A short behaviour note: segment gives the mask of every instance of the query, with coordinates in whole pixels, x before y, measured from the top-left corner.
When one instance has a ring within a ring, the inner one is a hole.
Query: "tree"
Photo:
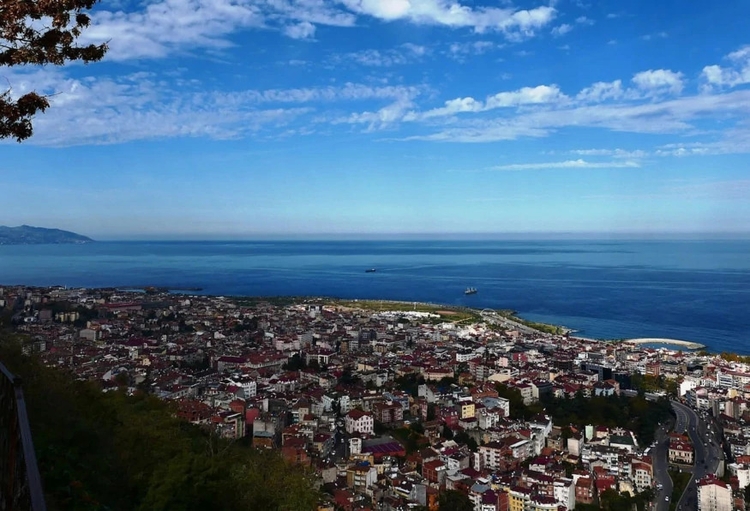
[[[101,60],[107,50],[107,44],[77,46],[76,40],[90,23],[90,17],[84,11],[90,10],[98,0],[3,0],[0,4],[0,66],[37,65],[61,65],[71,61],[93,62]],[[33,131],[31,121],[33,116],[48,109],[49,102],[46,97],[33,91],[14,99],[12,88],[0,93],[0,139],[14,137],[19,142],[30,137]]]
[[[464,431],[461,431],[454,435],[454,441],[460,444],[464,444],[473,452],[477,452],[478,448],[478,444],[474,438]]]
[[[25,399],[46,500],[50,509],[98,511],[155,510],[186,511],[212,509],[227,511],[240,510],[303,511],[314,509],[319,497],[311,471],[289,465],[277,451],[261,451],[250,448],[247,444],[223,439],[176,417],[174,404],[140,393],[130,397],[124,390],[105,392],[94,382],[79,381],[67,372],[44,366],[38,358],[24,356],[20,342],[0,331],[0,359],[13,372],[22,378]]]
[[[474,507],[467,495],[455,490],[448,490],[440,494],[439,499],[439,511],[473,511]]]

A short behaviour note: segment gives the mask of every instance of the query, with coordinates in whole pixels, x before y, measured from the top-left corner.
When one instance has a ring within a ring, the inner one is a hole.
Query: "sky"
[[[731,236],[750,233],[750,1],[734,0],[716,2],[589,0],[526,1],[480,0],[104,0],[96,6],[81,42],[109,42],[109,51],[102,62],[86,65],[0,68],[0,81],[16,96],[32,90],[50,95],[51,107],[34,121],[34,137],[20,144],[9,139],[0,143],[0,225],[32,225],[67,229],[99,239],[223,239],[330,235],[363,236],[523,233],[689,234],[716,233]]]

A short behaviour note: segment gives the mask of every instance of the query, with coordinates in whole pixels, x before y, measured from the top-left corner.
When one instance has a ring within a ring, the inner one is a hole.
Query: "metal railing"
[[[13,374],[0,362],[0,511],[47,511],[36,459],[20,378]]]

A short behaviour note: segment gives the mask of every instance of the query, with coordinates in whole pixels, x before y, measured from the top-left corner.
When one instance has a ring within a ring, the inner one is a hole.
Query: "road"
[[[697,486],[696,481],[709,473],[715,473],[722,456],[721,447],[716,438],[715,428],[711,427],[690,408],[676,401],[671,401],[677,417],[675,431],[682,433],[687,432],[693,444],[695,451],[695,463],[692,476],[677,505],[678,510],[697,509]]]
[[[528,334],[540,334],[541,332],[516,321],[507,318],[494,311],[485,308],[484,310],[478,311],[484,320],[491,324],[499,325],[505,328],[515,329]]]
[[[652,457],[654,465],[654,476],[657,487],[656,494],[655,511],[669,511],[669,502],[665,501],[665,497],[671,496],[673,489],[673,483],[668,473],[669,464],[668,463],[668,445],[667,426],[661,426],[657,431],[655,435],[655,443],[652,449]]]

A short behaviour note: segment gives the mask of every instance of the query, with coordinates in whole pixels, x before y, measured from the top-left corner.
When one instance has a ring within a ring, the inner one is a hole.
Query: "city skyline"
[[[447,233],[496,234],[675,233],[688,236],[703,233],[750,233],[750,159],[750,44],[743,25],[750,7],[738,1],[692,7],[675,2],[523,2],[416,0],[164,0],[143,4],[127,1],[105,2],[94,8],[92,26],[84,33],[83,42],[109,41],[110,50],[103,62],[86,66],[2,68],[0,74],[15,94],[35,90],[51,95],[51,109],[35,119],[35,136],[22,144],[3,141],[0,168],[0,200],[5,205],[0,224],[58,227],[101,239],[206,239],[275,237],[437,235]]]

